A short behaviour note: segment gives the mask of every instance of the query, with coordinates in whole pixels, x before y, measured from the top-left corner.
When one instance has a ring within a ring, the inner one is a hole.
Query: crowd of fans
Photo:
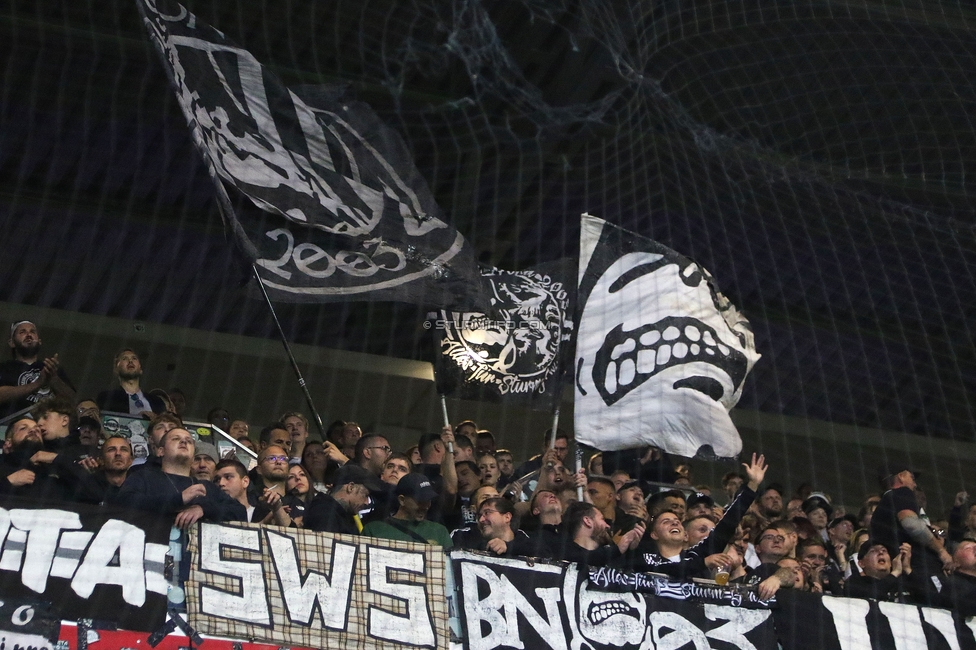
[[[510,450],[496,448],[494,435],[468,420],[420,438],[417,445],[399,453],[382,434],[363,433],[357,423],[338,421],[329,426],[323,441],[309,435],[309,421],[299,412],[286,413],[252,437],[248,423],[215,408],[207,419],[257,453],[257,463],[250,470],[235,457],[221,458],[212,444],[196,440],[181,422],[186,401],[180,391],[142,391],[139,355],[126,348],[114,359],[119,388],[79,401],[56,356],[42,359],[37,328],[26,320],[10,327],[11,360],[0,365],[0,415],[31,409],[9,422],[0,460],[0,493],[27,498],[125,506],[173,517],[176,527],[185,528],[198,521],[245,521],[462,548],[508,557],[552,558],[661,574],[680,580],[707,578],[755,589],[765,600],[786,589],[940,606],[976,615],[976,506],[959,492],[946,522],[929,522],[914,471],[901,464],[880,468],[878,494],[867,495],[856,516],[807,485],[792,493],[766,479],[765,457],[754,454],[740,471],[725,475],[720,491],[692,483],[691,468],[655,448],[591,454],[584,469],[573,472],[564,464],[573,442],[564,431],[548,432],[538,454],[518,465]],[[145,462],[138,464],[129,438],[105,433],[100,422],[102,409],[147,418],[149,451]]]

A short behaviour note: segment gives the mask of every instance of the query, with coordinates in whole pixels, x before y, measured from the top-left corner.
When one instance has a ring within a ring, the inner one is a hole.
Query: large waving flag
[[[519,272],[484,267],[481,272],[489,295],[490,313],[442,311],[430,314],[424,326],[433,330],[439,351],[435,366],[439,393],[463,399],[522,402],[536,408],[551,410],[559,401],[562,385],[562,378],[573,328],[573,300],[575,293],[575,261],[569,260],[544,265]]]
[[[212,162],[221,181],[246,195],[259,210],[249,209],[227,217],[240,247],[255,264],[273,297],[287,301],[392,300],[437,306],[467,305],[480,287],[474,255],[462,236],[446,222],[399,135],[380,121],[366,103],[345,100],[337,91],[324,87],[288,89],[247,51],[233,44],[219,31],[203,23],[177,3],[164,0],[136,0],[152,40],[158,48],[198,147]]]
[[[759,358],[749,323],[721,293],[710,274],[693,261],[658,243],[583,214],[579,274],[579,311],[576,353],[575,428],[578,441],[602,450],[616,450],[651,445],[685,457],[732,458],[741,452],[741,440],[728,412],[738,402],[746,376]]]

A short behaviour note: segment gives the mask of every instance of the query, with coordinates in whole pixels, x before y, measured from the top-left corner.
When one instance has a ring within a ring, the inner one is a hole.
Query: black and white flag
[[[602,450],[614,450],[653,445],[680,456],[732,458],[741,452],[741,441],[728,412],[738,402],[747,374],[759,358],[749,323],[719,290],[710,274],[691,260],[654,241],[620,229],[600,219],[582,215],[578,331],[576,350],[575,427],[578,441]]]
[[[473,253],[463,237],[446,222],[398,133],[385,125],[365,103],[345,100],[338,91],[323,87],[287,88],[249,52],[233,44],[219,31],[203,23],[177,3],[164,0],[137,0],[152,41],[157,45],[198,148],[212,162],[221,180],[246,195],[261,211],[248,209],[228,224],[246,255],[256,264],[267,288],[279,300],[310,302],[356,300],[393,300],[444,307],[467,306],[479,286]]]
[[[559,398],[564,363],[572,333],[575,262],[567,260],[517,272],[485,267],[481,272],[489,295],[490,313],[441,311],[429,315],[424,326],[433,330],[439,350],[435,366],[439,393],[464,399],[511,400],[531,402],[540,408],[552,408]]]

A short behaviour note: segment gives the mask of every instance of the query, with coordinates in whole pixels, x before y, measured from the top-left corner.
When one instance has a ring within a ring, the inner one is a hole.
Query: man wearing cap
[[[199,481],[213,481],[215,469],[217,464],[220,460],[217,448],[213,444],[202,441],[196,441],[195,448],[195,453],[191,469],[191,475]]]
[[[699,517],[706,517],[715,515],[715,504],[714,500],[710,495],[700,492],[696,492],[689,495],[686,501],[685,519],[690,520]]]
[[[9,345],[11,349],[12,359],[0,364],[0,418],[34,406],[39,400],[53,396],[61,397],[71,401],[75,400],[75,389],[60,365],[57,353],[52,357],[44,358],[40,357],[41,340],[35,324],[26,320],[13,323],[10,329]]]
[[[616,539],[631,530],[639,523],[646,525],[649,518],[647,508],[644,502],[644,493],[639,481],[633,480],[623,483],[616,493],[616,510],[613,518],[606,522],[611,525],[611,538]]]
[[[76,408],[78,420],[78,425],[79,437],[81,444],[97,446],[101,443],[104,433],[101,420],[101,415],[96,403],[92,400],[83,400],[78,403]]]
[[[767,522],[780,519],[783,515],[783,487],[775,482],[763,487],[758,496],[754,506],[762,521]]]
[[[884,544],[870,539],[863,543],[857,555],[861,570],[861,574],[855,571],[844,584],[844,595],[851,597],[892,602],[906,602],[906,582],[911,573],[910,559],[911,555],[911,546],[907,542],[902,544],[894,558]]]
[[[399,505],[395,514],[383,520],[371,521],[363,530],[363,535],[386,539],[424,543],[439,546],[447,549],[453,546],[450,534],[443,525],[427,520],[427,513],[432,503],[436,500],[438,495],[430,479],[423,474],[411,473],[402,477],[396,486],[394,492]]]
[[[813,525],[821,539],[824,543],[828,542],[827,527],[833,512],[833,509],[828,498],[823,493],[815,492],[809,495],[803,502],[802,507],[803,511],[812,525]]]
[[[911,543],[911,567],[916,576],[914,582],[918,587],[912,596],[925,603],[934,601],[938,590],[934,581],[941,581],[942,573],[950,573],[956,568],[953,558],[945,548],[943,540],[935,535],[919,515],[919,507],[915,494],[917,474],[903,464],[894,463],[882,466],[879,476],[884,493],[871,521],[871,539],[890,549],[897,549],[905,542]]]
[[[360,534],[359,512],[365,508],[369,501],[370,490],[379,490],[381,486],[378,478],[355,464],[346,464],[336,472],[331,493],[316,495],[306,509],[303,523],[305,528],[313,531],[355,535]],[[285,463],[287,468],[287,457]]]
[[[166,411],[165,402],[158,396],[144,393],[140,385],[143,369],[138,354],[130,348],[124,348],[116,356],[114,360],[114,371],[119,384],[117,388],[99,393],[96,399],[96,403],[101,410],[141,416],[147,419],[151,419],[154,413],[159,414]]]

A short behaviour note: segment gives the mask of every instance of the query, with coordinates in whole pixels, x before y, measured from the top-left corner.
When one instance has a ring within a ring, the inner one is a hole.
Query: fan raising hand
[[[742,464],[745,469],[746,474],[749,480],[748,487],[754,491],[758,491],[759,487],[763,480],[768,467],[766,464],[764,455],[757,455],[753,452],[751,462]]]

